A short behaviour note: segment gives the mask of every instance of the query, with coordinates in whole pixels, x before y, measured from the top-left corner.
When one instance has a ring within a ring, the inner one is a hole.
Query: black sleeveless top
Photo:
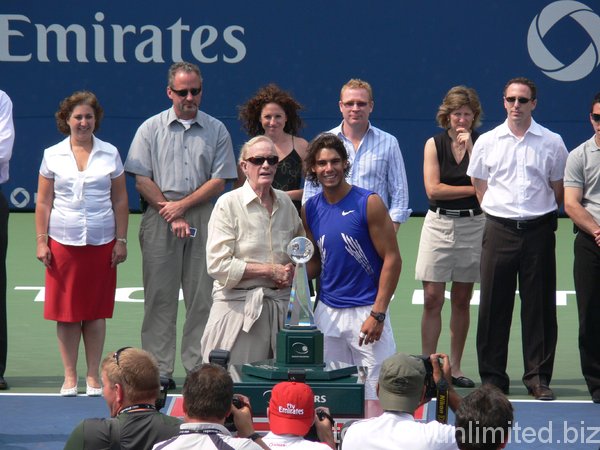
[[[282,160],[280,161],[273,180],[272,187],[284,191],[297,190],[302,188],[302,161],[294,147],[291,152]],[[300,211],[301,203],[300,201],[293,201],[294,204],[299,212]]]
[[[457,186],[472,186],[470,177],[466,174],[470,159],[467,151],[459,165],[452,154],[451,139],[447,130],[433,137],[436,148],[440,170],[440,182],[448,185]],[[431,207],[438,207],[446,209],[472,209],[479,208],[479,204],[475,195],[451,200],[430,200]],[[471,138],[474,143],[480,135],[476,131],[472,131]]]

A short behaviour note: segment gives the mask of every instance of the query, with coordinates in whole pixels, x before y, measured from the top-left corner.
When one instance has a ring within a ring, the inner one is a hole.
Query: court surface
[[[39,448],[60,448],[72,428],[82,417],[106,417],[107,411],[102,399],[82,397],[65,399],[55,396],[62,383],[62,368],[57,346],[54,323],[43,320],[43,266],[35,258],[35,234],[33,213],[13,213],[10,218],[9,233],[8,278],[9,354],[6,377],[11,389],[0,394],[0,448],[20,449]],[[544,441],[544,436],[519,443],[515,441],[508,448],[539,448],[590,448],[599,449],[600,443],[584,443],[600,439],[600,435],[594,436],[594,427],[600,427],[600,405],[592,404],[580,371],[577,337],[578,324],[572,277],[572,225],[568,219],[560,219],[557,235],[558,309],[559,337],[552,387],[560,401],[545,403],[525,400],[530,398],[520,380],[522,373],[521,337],[518,299],[516,303],[510,342],[509,365],[511,400],[516,400],[517,422],[533,428],[527,432],[543,432],[544,426],[552,431],[552,443]],[[398,239],[403,260],[402,274],[390,310],[398,350],[410,353],[420,353],[420,321],[422,306],[421,286],[414,278],[414,267],[422,221],[422,217],[414,217],[400,227]],[[140,332],[143,309],[143,295],[141,277],[141,258],[137,238],[140,216],[134,213],[130,218],[128,256],[127,262],[119,266],[117,299],[114,318],[107,321],[106,352],[125,346],[140,346]],[[472,301],[471,327],[462,363],[464,373],[478,381],[474,338],[477,321],[477,294]],[[438,348],[442,352],[449,348],[449,306],[444,307],[444,327]],[[80,389],[85,390],[85,361],[82,347],[79,364]],[[179,388],[182,384],[185,374],[178,356],[174,377]],[[578,442],[564,443],[574,439],[574,428],[578,434]],[[180,318],[184,317],[183,302],[180,302]],[[181,334],[182,320],[177,325]]]

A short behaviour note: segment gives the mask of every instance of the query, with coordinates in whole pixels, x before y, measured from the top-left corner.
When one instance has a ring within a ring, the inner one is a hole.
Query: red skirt
[[[111,268],[111,261],[112,251],[116,241],[112,241],[106,244],[98,246],[89,245],[83,246],[64,245],[49,238],[48,243],[52,256],[50,267],[46,269],[45,290],[44,319],[62,322],[77,322],[113,317],[116,283],[116,268]]]

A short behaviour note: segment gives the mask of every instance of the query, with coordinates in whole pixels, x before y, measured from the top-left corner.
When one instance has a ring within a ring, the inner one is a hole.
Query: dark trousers
[[[596,244],[593,237],[582,231],[579,231],[574,241],[574,265],[573,269],[579,320],[579,344],[581,367],[590,393],[600,389],[600,249]]]
[[[4,376],[7,358],[7,324],[6,301],[7,278],[6,273],[6,261],[8,237],[8,219],[9,213],[7,201],[0,190],[0,376]]]
[[[506,371],[509,339],[517,280],[521,299],[521,325],[524,368],[523,383],[529,387],[539,384],[549,384],[552,376],[557,338],[555,239],[556,220],[551,220],[526,230],[521,230],[487,219],[484,231],[481,262],[481,289],[477,336],[477,347],[479,371],[483,383],[491,383],[504,390],[508,389],[510,381]]]

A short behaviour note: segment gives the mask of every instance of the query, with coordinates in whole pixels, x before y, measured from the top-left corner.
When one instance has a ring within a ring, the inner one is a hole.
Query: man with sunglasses
[[[72,432],[65,446],[65,450],[87,450],[115,448],[137,450],[151,449],[155,443],[165,440],[178,434],[181,421],[174,417],[168,416],[159,412],[156,405],[160,390],[159,369],[155,358],[149,353],[140,349],[129,347],[124,347],[115,352],[108,353],[101,364],[101,371],[103,395],[109,409],[111,418],[84,419]]]
[[[176,388],[173,378],[176,342],[176,325],[180,287],[183,292],[186,314],[181,345],[181,357],[184,367],[188,372],[201,363],[201,339],[211,306],[212,279],[207,275],[205,254],[208,222],[212,209],[212,200],[223,191],[227,180],[236,178],[237,174],[231,139],[223,123],[199,110],[203,86],[200,70],[196,65],[186,62],[177,62],[170,67],[166,92],[172,103],[172,107],[150,118],[139,127],[131,145],[124,169],[135,177],[137,190],[148,205],[141,222],[140,237],[143,265],[144,301],[144,318],[141,331],[142,347],[158,359],[161,375],[170,379],[170,388]],[[192,227],[197,230],[197,236],[193,237]]]
[[[571,152],[568,158],[564,177],[565,195],[565,210],[574,223],[576,235],[574,243],[574,266],[573,270],[579,318],[579,344],[581,368],[594,403],[600,403],[600,327],[597,322],[600,315],[600,169],[600,91],[594,97],[591,105],[589,118],[595,134]]]
[[[397,139],[390,134],[371,125],[369,117],[373,110],[374,104],[372,87],[368,82],[358,79],[351,79],[342,88],[340,93],[339,108],[343,118],[342,123],[328,132],[339,137],[343,142],[349,157],[350,170],[347,176],[348,183],[373,191],[380,196],[389,212],[396,232],[401,224],[409,218],[411,211],[408,207],[408,186],[403,158]],[[311,197],[321,192],[321,186],[310,183],[305,183],[302,202],[303,204]]]
[[[563,177],[567,151],[562,139],[559,135],[541,126],[533,120],[532,113],[537,105],[536,85],[528,78],[513,78],[505,86],[503,94],[507,118],[505,122],[489,132],[482,134],[474,145],[467,174],[472,177],[476,193],[487,218],[484,233],[481,260],[481,288],[477,338],[478,365],[482,382],[494,384],[507,394],[509,390],[510,380],[506,372],[509,336],[513,312],[515,292],[518,278],[521,308],[524,372],[522,379],[529,393],[539,400],[552,400],[556,397],[549,387],[552,376],[557,338],[556,295],[555,232],[557,226],[557,211],[563,199]]]

